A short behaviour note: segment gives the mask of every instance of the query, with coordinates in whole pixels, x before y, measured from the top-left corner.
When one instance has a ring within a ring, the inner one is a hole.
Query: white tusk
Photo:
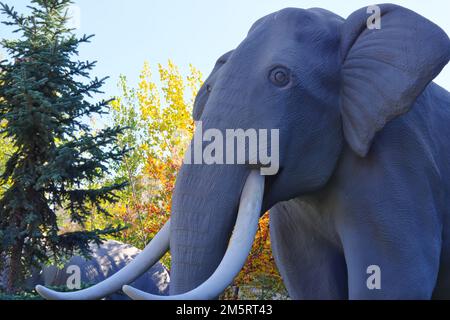
[[[177,295],[167,296],[163,296],[153,295],[134,288],[126,284],[122,289],[124,293],[134,300],[199,300],[214,299],[222,293],[232,282],[242,268],[252,247],[253,242],[258,228],[258,223],[261,211],[264,189],[264,177],[256,170],[252,170],[247,179],[242,192],[240,201],[238,214],[235,226],[225,254],[221,262],[215,271],[206,281],[196,288],[186,293]]]
[[[36,286],[36,291],[44,298],[50,300],[96,300],[101,299],[120,290],[124,284],[132,283],[135,280],[161,259],[161,258],[169,249],[170,223],[170,219],[138,256],[126,266],[109,278],[89,288],[74,292],[57,292],[40,285]]]

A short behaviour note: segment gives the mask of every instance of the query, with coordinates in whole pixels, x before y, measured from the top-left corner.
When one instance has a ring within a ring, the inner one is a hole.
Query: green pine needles
[[[120,231],[121,227],[109,227],[105,230],[83,231],[61,234],[57,222],[57,212],[63,210],[69,214],[72,221],[82,225],[93,211],[107,213],[101,205],[116,201],[115,191],[124,187],[125,183],[120,183],[98,187],[98,182],[110,172],[111,164],[120,161],[127,151],[117,146],[116,139],[125,129],[119,127],[107,128],[94,132],[86,120],[91,116],[108,113],[109,101],[105,100],[92,104],[93,95],[101,93],[100,89],[106,79],[90,79],[89,72],[96,63],[76,61],[77,51],[80,44],[89,42],[92,36],[77,38],[67,26],[68,21],[67,10],[71,0],[32,0],[29,15],[21,15],[8,5],[0,3],[0,10],[7,19],[3,23],[14,28],[20,36],[18,40],[4,40],[0,43],[7,51],[10,59],[0,62],[0,121],[3,125],[0,133],[13,142],[15,151],[9,158],[0,179],[0,186],[8,186],[0,198],[0,257],[0,270],[9,270],[7,285],[8,291],[15,291],[33,266],[62,258],[77,251],[89,255],[89,242],[94,241],[99,243],[106,235]]]

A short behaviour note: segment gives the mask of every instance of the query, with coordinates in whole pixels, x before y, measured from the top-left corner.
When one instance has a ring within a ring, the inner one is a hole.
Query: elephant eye
[[[271,82],[275,85],[279,87],[284,87],[290,83],[290,72],[287,68],[279,66],[277,66],[270,71],[269,78]]]

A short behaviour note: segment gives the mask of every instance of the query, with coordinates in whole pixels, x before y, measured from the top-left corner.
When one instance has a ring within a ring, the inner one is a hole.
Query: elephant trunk
[[[171,233],[170,244],[172,258],[170,295],[179,294],[192,290],[207,280],[216,269],[224,255],[236,218],[241,192],[249,172],[240,166],[215,165],[184,165],[179,173],[172,201]]]
[[[139,290],[127,285],[123,287],[122,291],[134,300],[196,300],[215,299],[231,283],[243,266],[251,249],[253,241],[257,231],[264,191],[264,177],[260,175],[256,169],[249,173],[244,185],[240,198],[239,207],[235,225],[225,253],[218,266],[208,279],[194,289],[184,293],[167,296],[159,296],[150,294]],[[205,268],[197,267],[206,265],[192,263],[183,269],[184,272],[190,272],[190,267],[198,268],[199,272],[204,272]],[[185,287],[193,287],[192,282],[189,282]],[[183,279],[190,279],[185,275],[183,274]]]

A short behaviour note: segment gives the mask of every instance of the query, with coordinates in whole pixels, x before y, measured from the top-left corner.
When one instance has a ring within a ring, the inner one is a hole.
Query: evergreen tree
[[[0,184],[9,186],[0,198],[0,256],[10,257],[0,262],[0,269],[9,270],[7,291],[12,292],[18,288],[32,266],[63,258],[77,251],[89,256],[89,242],[100,243],[105,235],[117,232],[123,228],[110,226],[104,230],[83,231],[60,234],[57,222],[57,210],[64,210],[69,213],[72,220],[82,226],[93,210],[107,214],[102,205],[117,200],[115,192],[125,186],[121,183],[94,188],[92,182],[98,181],[111,169],[111,162],[120,161],[126,151],[116,145],[117,136],[123,132],[124,128],[114,127],[93,132],[86,120],[94,114],[107,114],[109,101],[104,100],[92,104],[93,95],[99,93],[105,79],[90,79],[89,71],[95,66],[95,62],[81,62],[76,59],[79,45],[88,42],[92,36],[76,37],[72,29],[67,28],[67,10],[71,0],[32,0],[29,15],[19,14],[10,6],[0,3],[0,10],[6,17],[4,24],[14,27],[20,37],[16,40],[2,40],[2,44],[11,59],[0,62],[0,121],[8,123],[1,133],[13,141],[15,150],[6,163]]]

